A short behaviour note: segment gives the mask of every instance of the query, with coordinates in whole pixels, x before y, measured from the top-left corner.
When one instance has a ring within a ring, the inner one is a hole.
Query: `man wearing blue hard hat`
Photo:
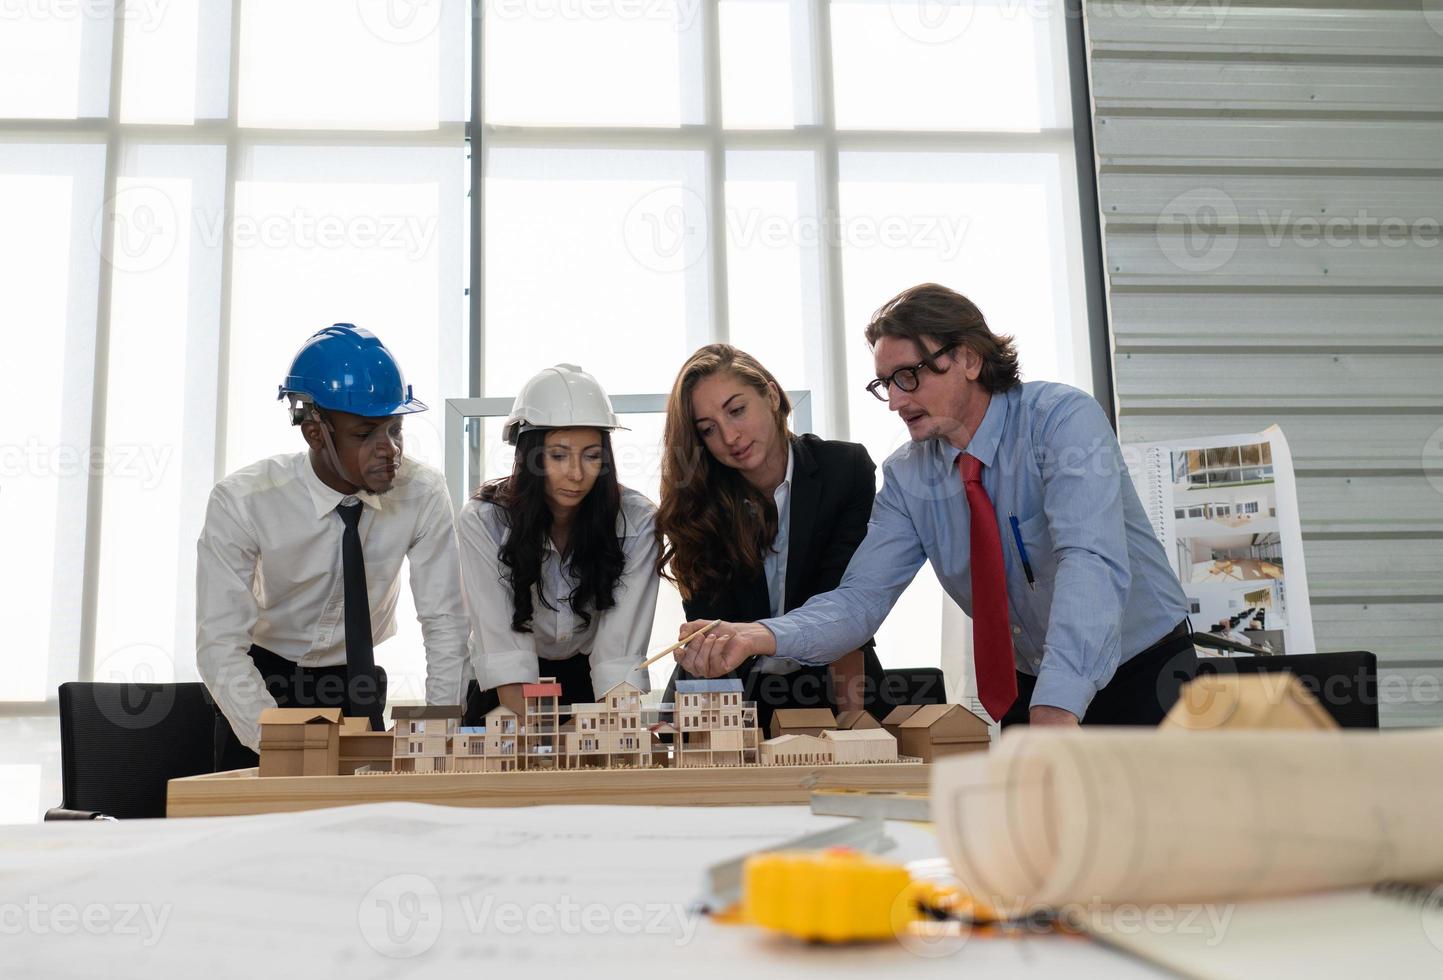
[[[409,562],[411,587],[423,632],[427,664],[426,701],[433,704],[459,705],[469,630],[461,593],[453,514],[442,474],[403,456],[403,416],[427,409],[413,394],[391,352],[371,333],[348,324],[337,324],[317,332],[299,350],[277,398],[289,399],[291,422],[300,428],[307,451],[261,460],[226,477],[212,491],[198,548],[197,599],[197,663],[220,711],[216,725],[216,769],[256,766],[261,713],[269,707],[342,707],[347,716],[369,717],[373,729],[382,730],[386,675],[374,665],[374,644],[393,635],[402,561]]]

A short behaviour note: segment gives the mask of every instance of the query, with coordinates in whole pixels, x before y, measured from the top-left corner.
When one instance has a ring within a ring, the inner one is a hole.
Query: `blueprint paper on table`
[[[0,855],[0,905],[15,906],[24,921],[3,938],[6,976],[336,976],[390,976],[402,962],[531,962],[596,974],[597,962],[641,939],[658,950],[679,949],[694,943],[701,919],[689,909],[708,861],[721,860],[847,821],[813,816],[801,808],[722,808],[681,813],[667,808],[561,807],[491,809],[387,803],[264,816],[143,821],[69,827],[56,836],[51,825],[17,828]],[[107,919],[96,930],[69,925],[89,914]]]
[[[1262,432],[1128,445],[1122,450],[1140,499],[1188,599],[1193,630],[1208,632],[1221,620],[1253,610],[1263,610],[1266,629],[1281,634],[1270,653],[1314,653],[1315,648],[1294,471],[1287,441],[1280,427],[1272,426]]]
[[[12,828],[0,854],[0,970],[7,978],[200,977],[206,980],[299,976],[365,978],[436,974],[615,977],[682,976],[689,980],[745,974],[790,975],[810,969],[829,977],[954,976],[962,962],[984,974],[1014,976],[1035,968],[1040,975],[1153,976],[1114,952],[1043,941],[969,944],[961,961],[946,948],[918,953],[893,943],[826,951],[776,940],[756,929],[718,924],[692,910],[707,866],[851,820],[810,814],[804,807],[726,807],[704,808],[565,806],[493,809],[386,803],[285,814]],[[899,845],[887,858],[905,862],[937,857],[937,839],[924,827],[894,822],[886,831]]]

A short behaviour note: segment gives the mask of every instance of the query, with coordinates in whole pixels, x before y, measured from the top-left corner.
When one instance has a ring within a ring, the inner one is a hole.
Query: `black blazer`
[[[861,444],[824,440],[812,434],[791,437],[793,474],[789,500],[790,518],[785,610],[796,609],[814,596],[837,588],[852,556],[866,534],[875,495],[875,465]],[[736,582],[722,594],[683,602],[687,620],[722,620],[730,622],[753,622],[771,617],[771,607],[764,573],[747,582]],[[870,649],[874,643],[870,639],[863,647]]]

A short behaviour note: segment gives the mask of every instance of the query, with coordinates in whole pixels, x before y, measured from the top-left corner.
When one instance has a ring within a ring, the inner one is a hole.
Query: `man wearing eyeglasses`
[[[866,331],[878,377],[867,388],[903,420],[912,441],[888,457],[867,532],[839,587],[782,616],[752,624],[723,624],[676,654],[682,668],[695,676],[723,675],[751,656],[781,655],[805,663],[826,664],[873,635],[921,565],[929,560],[945,590],[971,616],[978,697],[989,714],[1004,725],[1158,724],[1196,669],[1183,593],[1137,497],[1107,417],[1092,396],[1064,384],[1020,381],[1013,339],[992,333],[976,305],[947,287],[923,283],[896,296],[875,314]],[[687,623],[682,636],[705,624]]]

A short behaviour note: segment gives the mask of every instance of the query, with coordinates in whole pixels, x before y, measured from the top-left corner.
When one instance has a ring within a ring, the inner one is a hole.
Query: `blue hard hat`
[[[382,417],[426,411],[427,406],[415,398],[394,357],[374,334],[351,324],[339,323],[316,332],[297,352],[285,382],[279,387],[278,400],[291,395],[301,401],[309,401],[319,408],[368,417]]]

